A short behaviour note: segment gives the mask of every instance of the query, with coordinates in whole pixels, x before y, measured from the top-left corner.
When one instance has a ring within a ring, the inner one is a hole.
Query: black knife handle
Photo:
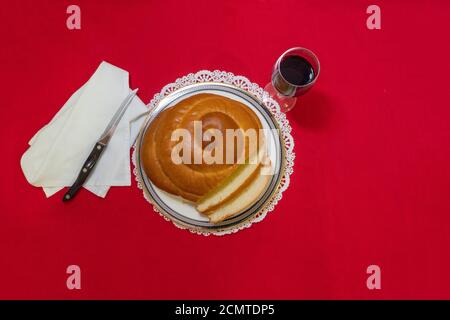
[[[97,142],[84,164],[77,178],[74,183],[65,194],[62,200],[64,201],[68,201],[72,199],[83,185],[86,180],[89,176],[101,155],[106,147],[106,145]]]

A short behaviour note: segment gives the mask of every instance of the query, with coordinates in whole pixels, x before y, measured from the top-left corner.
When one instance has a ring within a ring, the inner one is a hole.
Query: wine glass
[[[270,97],[278,102],[282,111],[286,112],[292,109],[296,105],[297,97],[304,94],[315,84],[320,72],[320,64],[316,55],[311,51],[305,48],[295,47],[288,50],[281,55],[276,62],[273,68],[271,82],[266,85],[264,89],[269,93]]]

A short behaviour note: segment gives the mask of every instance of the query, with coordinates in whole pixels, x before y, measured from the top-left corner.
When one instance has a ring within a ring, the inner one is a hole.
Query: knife
[[[110,122],[95,145],[88,157],[84,163],[82,168],[79,173],[74,183],[65,194],[62,200],[65,202],[71,200],[82,186],[93,170],[97,162],[104,150],[107,146],[112,136],[127,108],[137,93],[138,89],[135,89],[127,96],[118,109]]]

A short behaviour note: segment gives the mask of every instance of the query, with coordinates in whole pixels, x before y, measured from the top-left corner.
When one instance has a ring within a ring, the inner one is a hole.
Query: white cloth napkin
[[[28,182],[34,186],[42,187],[47,197],[49,197],[65,187],[73,184],[84,162],[121,103],[131,91],[129,87],[129,77],[128,72],[103,61],[88,82],[74,93],[49,123],[39,130],[29,142],[30,146],[22,157],[21,162],[22,169]],[[84,185],[86,189],[101,197],[105,197],[111,186],[131,186],[130,159],[130,148],[134,143],[148,110],[144,103],[136,96],[127,109],[107,147],[98,161],[96,166]]]

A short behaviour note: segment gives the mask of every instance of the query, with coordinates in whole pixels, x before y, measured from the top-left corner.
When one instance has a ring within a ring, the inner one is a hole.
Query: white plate
[[[274,205],[281,197],[282,187],[287,188],[286,175],[289,176],[292,169],[294,155],[292,151],[293,143],[292,138],[288,132],[290,128],[284,114],[279,113],[274,115],[274,112],[267,107],[268,103],[274,103],[273,99],[267,99],[267,94],[260,97],[234,84],[215,82],[204,82],[189,84],[176,89],[171,85],[165,87],[160,94],[155,96],[150,105],[152,109],[151,114],[147,117],[137,141],[133,157],[138,184],[143,190],[145,198],[153,205],[155,210],[179,227],[188,229],[196,233],[205,234],[224,234],[236,231],[248,226],[256,220],[262,220],[261,214],[272,210]],[[272,130],[265,130],[270,159],[275,173],[272,177],[271,181],[264,193],[262,193],[258,201],[242,212],[218,224],[211,224],[206,217],[197,212],[193,205],[163,191],[155,186],[147,177],[141,165],[140,156],[140,149],[144,135],[149,126],[159,113],[187,98],[200,93],[210,93],[224,96],[239,101],[254,111],[258,116],[264,129],[274,129]],[[280,116],[284,123],[279,123],[275,116]],[[286,137],[290,145],[286,146]],[[288,164],[290,170],[285,170]],[[288,155],[290,161],[286,161]],[[180,83],[183,78],[178,80]]]

